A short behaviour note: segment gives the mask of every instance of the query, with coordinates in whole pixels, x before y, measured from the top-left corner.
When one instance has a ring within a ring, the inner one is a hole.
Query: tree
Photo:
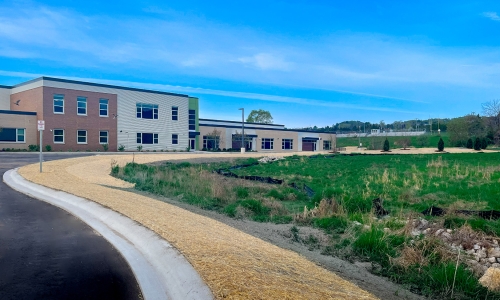
[[[468,136],[467,126],[466,122],[465,117],[459,117],[461,118],[456,118],[451,120],[448,124],[448,130],[450,142],[453,146],[465,146],[467,142]]]
[[[389,142],[387,138],[386,138],[384,142],[383,149],[384,152],[388,152],[390,149]]]
[[[442,138],[441,137],[438,143],[438,152],[442,152],[444,149],[444,142]]]
[[[468,149],[472,149],[473,147],[473,142],[471,138],[470,137],[467,141],[466,146]]]
[[[474,144],[474,150],[478,151],[481,150],[481,141],[479,137],[476,137]]]
[[[252,110],[248,116],[246,122],[257,123],[268,124],[272,124],[273,122],[273,118],[270,112],[265,110],[260,109],[258,110]]]
[[[399,143],[403,148],[403,150],[407,150],[407,147],[409,147],[411,143],[411,138],[407,136],[404,136],[398,141]]]
[[[500,140],[500,100],[493,100],[488,102],[482,103],[483,114],[486,116],[486,121],[488,130],[492,135],[497,144]]]
[[[481,149],[486,149],[488,145],[488,141],[486,137],[483,137],[481,140]]]

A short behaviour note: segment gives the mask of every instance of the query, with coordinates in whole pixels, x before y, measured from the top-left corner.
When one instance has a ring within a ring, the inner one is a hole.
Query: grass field
[[[414,136],[408,137],[410,139],[410,146],[415,148],[432,147],[437,147],[438,142],[441,136],[445,144],[445,148],[450,147],[448,134],[444,133],[439,136],[435,134],[433,135],[427,134],[420,136]],[[358,139],[357,137],[341,138],[337,138],[337,147],[359,146],[360,141],[364,147],[371,148],[374,144],[380,146],[386,137],[381,136],[379,137],[363,137]],[[401,143],[397,143],[406,137],[399,136],[395,137],[388,136],[387,138],[389,141],[391,148],[401,148]]]
[[[221,176],[213,173],[213,169],[230,167],[230,163],[193,164],[187,163],[153,166],[129,164],[124,167],[114,166],[113,175],[137,184],[135,188],[178,199],[208,209],[217,210],[232,217],[318,227],[329,233],[332,239],[331,245],[322,250],[325,254],[338,255],[348,259],[367,260],[381,266],[376,272],[406,286],[415,292],[428,296],[450,299],[500,299],[500,295],[488,291],[478,284],[476,275],[462,262],[456,266],[457,257],[438,239],[410,235],[403,220],[420,216],[420,212],[432,205],[448,209],[450,213],[443,217],[425,217],[431,222],[439,223],[448,228],[460,230],[469,228],[495,236],[500,236],[500,222],[452,214],[456,209],[484,210],[491,209],[500,210],[500,153],[472,153],[468,154],[412,155],[369,155],[293,156],[271,163],[232,170],[239,175],[268,176],[286,181],[281,185],[273,185]],[[379,197],[383,200],[384,207],[390,211],[390,217],[378,221],[372,213],[372,200]],[[313,198],[290,187],[290,183],[309,186],[316,192]],[[300,228],[294,225],[291,230],[295,237]],[[315,244],[314,237],[300,242]],[[234,163],[252,163],[254,159]],[[366,226],[354,226],[355,221]]]

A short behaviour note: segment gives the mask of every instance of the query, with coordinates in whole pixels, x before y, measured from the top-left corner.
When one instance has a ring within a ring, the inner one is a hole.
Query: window
[[[154,104],[150,104],[138,103],[136,105],[136,114],[137,118],[148,119],[158,119],[158,105]]]
[[[140,144],[158,144],[158,134],[156,133],[137,133],[137,143]]]
[[[292,150],[293,148],[293,139],[282,139],[282,149],[285,150]]]
[[[80,115],[87,115],[87,98],[85,97],[77,97],[77,114]]]
[[[189,130],[196,130],[196,110],[189,110]]]
[[[102,117],[108,117],[108,104],[109,100],[107,99],[100,99],[99,102],[99,115]]]
[[[0,131],[0,142],[10,142],[15,143],[13,142],[18,142],[22,143],[25,142],[25,129],[23,128],[2,128]]]
[[[64,95],[58,94],[54,94],[53,103],[53,112],[56,114],[64,114]]]
[[[102,144],[108,144],[108,131],[100,131],[99,136],[99,143]]]
[[[218,136],[203,136],[203,148],[213,150],[215,150],[219,148],[220,137]]]
[[[172,144],[177,145],[178,143],[178,134],[172,134]]]
[[[274,149],[274,138],[262,138],[262,149],[265,150],[270,150]]]
[[[53,131],[53,135],[54,143],[64,143],[64,130],[62,129],[54,129]]]
[[[178,107],[174,106],[172,106],[172,120],[178,120]]]
[[[87,131],[85,130],[77,130],[77,143],[80,144],[87,144]]]
[[[324,140],[323,143],[323,150],[331,150],[332,148],[332,142],[330,141]]]

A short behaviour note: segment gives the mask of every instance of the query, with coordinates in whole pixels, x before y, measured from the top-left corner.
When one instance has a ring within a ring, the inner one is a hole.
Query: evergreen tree
[[[474,144],[474,150],[478,151],[481,150],[481,142],[480,138],[476,137]]]
[[[488,145],[488,141],[486,137],[483,137],[481,140],[481,149],[486,149]]]
[[[444,142],[442,138],[441,137],[438,143],[438,151],[441,152],[444,150]]]
[[[472,149],[473,147],[473,142],[471,138],[470,137],[467,141],[466,146],[468,149]]]
[[[386,138],[385,142],[384,140],[383,150],[384,152],[388,152],[390,148],[388,139]]]

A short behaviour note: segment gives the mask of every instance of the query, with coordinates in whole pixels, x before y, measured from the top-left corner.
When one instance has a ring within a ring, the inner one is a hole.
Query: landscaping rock
[[[489,257],[488,260],[488,262],[494,264],[492,263],[496,263],[496,258],[494,257]]]
[[[500,257],[500,249],[496,248],[492,248],[488,249],[488,257]]]
[[[491,266],[491,267],[496,268],[500,268],[500,264],[498,263],[493,263]]]
[[[491,267],[486,270],[486,271],[484,275],[479,279],[480,284],[492,291],[500,291],[500,269]]]

